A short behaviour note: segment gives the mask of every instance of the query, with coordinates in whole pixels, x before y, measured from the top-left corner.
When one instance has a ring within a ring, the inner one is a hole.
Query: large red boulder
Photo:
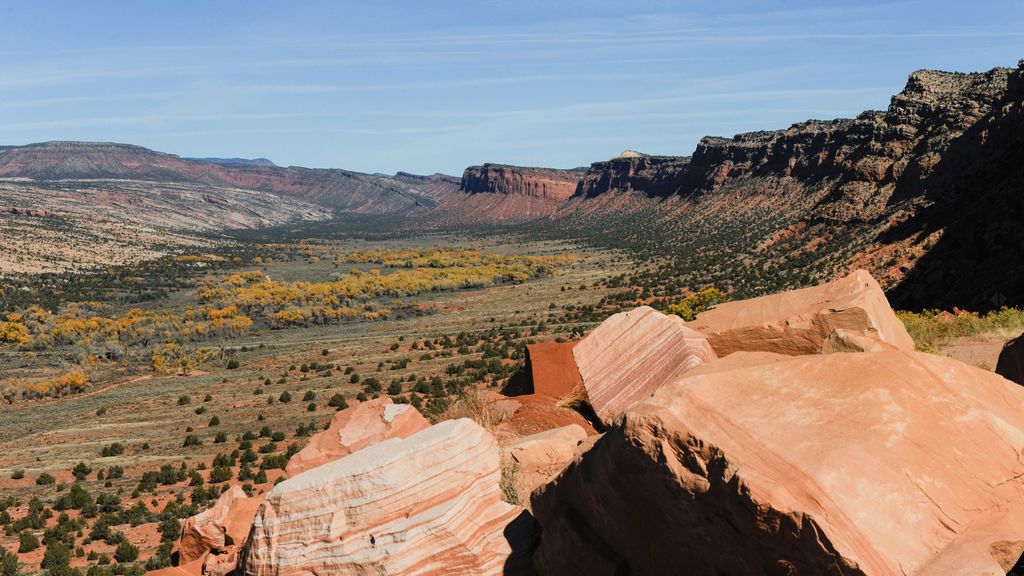
[[[526,348],[526,366],[530,373],[534,393],[555,398],[560,398],[583,393],[583,383],[573,355],[573,349],[576,342],[559,342],[552,340],[532,344],[528,344]]]
[[[554,482],[534,493],[533,511],[542,527],[542,539],[535,558],[540,575],[587,576],[686,574],[695,576],[820,574],[824,575],[931,576],[1005,574],[1024,551],[1024,389],[990,372],[928,353],[888,352],[796,356],[740,352],[696,368],[629,410],[590,450],[582,454]]]
[[[718,356],[724,356],[737,351],[763,351],[791,355],[813,354],[840,351],[875,351],[889,349],[912,351],[916,346],[902,323],[894,313],[878,283],[865,270],[858,270],[844,277],[815,286],[746,300],[726,302],[698,315],[688,326],[706,335]]]

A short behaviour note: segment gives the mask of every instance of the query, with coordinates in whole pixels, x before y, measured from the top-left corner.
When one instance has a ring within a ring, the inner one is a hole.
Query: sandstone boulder
[[[534,393],[559,398],[582,392],[583,388],[583,382],[572,352],[576,342],[566,342],[560,343],[552,340],[532,344],[528,344],[526,348],[526,365],[530,373]]]
[[[231,487],[219,497],[214,506],[184,521],[177,549],[178,553],[177,564],[181,566],[190,565],[198,561],[204,560],[211,551],[225,553],[229,553],[244,541],[261,498],[248,496],[238,485]]]
[[[581,446],[587,441],[588,433],[583,427],[576,424],[571,424],[521,438],[504,448],[509,459],[514,463],[516,471],[515,477],[516,481],[515,488],[518,496],[525,499],[533,490],[549,481],[559,473],[573,460]]]
[[[284,481],[269,492],[253,524],[252,533],[243,557],[243,568],[248,576],[307,576],[311,574],[353,575],[500,575],[512,549],[503,531],[523,510],[501,501],[498,445],[491,434],[469,419],[448,420],[419,432],[406,439],[390,438]]]
[[[336,413],[328,429],[313,436],[305,447],[290,459],[285,470],[288,476],[294,476],[308,470],[343,457],[377,442],[390,438],[406,438],[430,426],[429,422],[412,406],[405,404],[394,404],[388,396],[356,404]]]
[[[635,406],[589,450],[576,459],[557,480],[534,493],[533,511],[542,527],[541,544],[534,558],[541,575],[761,575],[806,574],[896,576],[1005,575],[1024,549],[1024,389],[994,374],[937,355],[892,351],[786,357],[764,354],[739,353],[702,366]]]
[[[1006,342],[999,354],[996,369],[996,373],[1018,384],[1024,384],[1024,334],[1012,340]]]
[[[688,326],[706,335],[718,356],[724,356],[737,351],[763,351],[791,355],[814,354],[841,349],[848,343],[859,341],[854,347],[872,347],[871,341],[878,341],[906,351],[914,351],[914,343],[902,323],[891,309],[878,283],[865,270],[858,270],[845,277],[812,287],[745,300],[722,303],[699,315]],[[833,333],[837,336],[826,346]]]
[[[640,307],[610,316],[573,348],[573,355],[584,384],[587,399],[601,422],[608,425],[623,413],[630,405],[647,397],[663,384],[673,380],[691,368],[714,358],[715,354],[704,336],[686,326],[684,321],[678,317],[665,315],[647,306]]]

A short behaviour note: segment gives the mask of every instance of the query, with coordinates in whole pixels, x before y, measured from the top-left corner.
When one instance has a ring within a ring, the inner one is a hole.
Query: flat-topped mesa
[[[690,369],[715,358],[715,353],[704,335],[686,326],[685,322],[677,316],[663,314],[646,305],[610,316],[571,349],[584,385],[587,399],[600,421],[608,426],[633,404],[646,398],[661,386],[677,378]]]
[[[694,576],[730,574],[807,574],[861,576],[1005,575],[1024,550],[1024,466],[1018,456],[1024,432],[1024,388],[991,373],[947,358],[925,353],[891,351],[790,357],[766,353],[740,353],[702,365],[634,407],[556,479],[533,494],[532,508],[543,534],[535,559],[540,576],[643,575],[684,573]]]
[[[481,166],[471,166],[465,170],[459,191],[471,194],[484,193],[492,193],[527,196],[562,202],[572,196],[582,175],[582,169],[567,170],[513,166],[496,164],[485,164]]]
[[[761,351],[792,355],[814,354],[846,350],[872,351],[882,349],[914,350],[914,342],[889,305],[879,285],[867,271],[858,270],[844,277],[812,287],[779,293],[746,300],[725,302],[699,315],[686,325],[706,336],[719,357],[739,351]]]
[[[327,430],[318,433],[311,438],[307,445],[290,459],[285,470],[290,477],[338,459],[371,445],[389,438],[406,438],[430,426],[429,422],[413,406],[406,404],[394,404],[390,397],[385,396],[356,404],[336,413]]]
[[[523,511],[500,500],[499,448],[493,436],[470,419],[443,421],[403,440],[391,438],[284,481],[270,490],[255,520],[241,564],[247,576],[306,576],[310,574],[414,576],[448,575],[481,576],[500,575],[513,549],[503,532]]]

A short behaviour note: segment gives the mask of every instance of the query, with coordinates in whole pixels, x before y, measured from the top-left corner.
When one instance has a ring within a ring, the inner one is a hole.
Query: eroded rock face
[[[647,397],[663,384],[673,380],[689,369],[714,358],[715,354],[704,335],[687,327],[685,322],[677,316],[667,316],[647,306],[640,307],[610,316],[573,348],[573,354],[584,384],[588,400],[601,422],[608,425],[634,403]]]
[[[307,576],[311,574],[354,575],[499,575],[512,550],[502,531],[523,511],[502,501],[499,489],[499,449],[492,435],[469,419],[445,421],[404,439],[391,438],[285,481],[270,491],[256,518],[242,561],[247,576]]]
[[[569,198],[576,190],[577,186],[583,170],[565,170],[501,165],[497,164],[485,164],[481,166],[471,166],[465,170],[459,190],[470,194],[491,193],[528,196],[561,202]]]
[[[333,419],[328,429],[313,436],[305,447],[290,459],[285,469],[287,474],[291,477],[316,467],[338,459],[372,444],[390,438],[406,438],[430,426],[429,422],[412,406],[404,404],[395,404],[387,396],[356,404],[337,413]]]
[[[872,339],[904,351],[914,350],[914,343],[900,320],[896,317],[877,282],[866,271],[858,270],[845,277],[813,287],[774,294],[753,299],[723,303],[701,314],[687,326],[706,335],[719,357],[738,351],[763,351],[791,355],[811,354],[857,348],[867,351],[885,348],[871,343]]]
[[[179,566],[197,565],[197,561],[206,565],[207,555],[211,552],[236,559],[237,549],[244,541],[257,508],[262,499],[258,497],[248,497],[241,487],[234,485],[221,495],[213,507],[185,520],[177,548],[178,554],[177,562]],[[223,557],[211,564],[223,564]],[[202,573],[210,573],[204,568]]]
[[[633,408],[553,483],[533,495],[533,510],[544,532],[535,560],[541,575],[649,575],[685,572],[696,576],[727,574],[811,574],[905,576],[1004,574],[1024,550],[1024,480],[1020,449],[1024,442],[1024,389],[992,373],[932,354],[892,352],[791,356],[740,352],[697,368]]]
[[[535,489],[548,482],[564,469],[574,459],[581,446],[588,440],[588,432],[576,423],[521,438],[504,449],[517,468],[516,477],[519,481],[516,487],[517,491],[524,498]]]

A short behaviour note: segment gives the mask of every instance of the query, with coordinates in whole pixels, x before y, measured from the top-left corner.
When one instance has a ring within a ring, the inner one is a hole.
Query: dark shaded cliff
[[[913,73],[885,111],[867,111],[853,119],[802,122],[783,130],[704,138],[690,157],[649,157],[633,155],[593,164],[581,181],[576,194],[555,215],[556,226],[593,239],[614,238],[615,245],[629,243],[645,252],[687,258],[687,264],[678,264],[678,274],[741,286],[743,294],[809,283],[857,266],[869,268],[886,286],[897,306],[990,306],[996,293],[1013,303],[1024,304],[1024,283],[1014,257],[1022,248],[1021,113],[1024,68],[996,68],[983,73],[958,73],[924,70]]]

